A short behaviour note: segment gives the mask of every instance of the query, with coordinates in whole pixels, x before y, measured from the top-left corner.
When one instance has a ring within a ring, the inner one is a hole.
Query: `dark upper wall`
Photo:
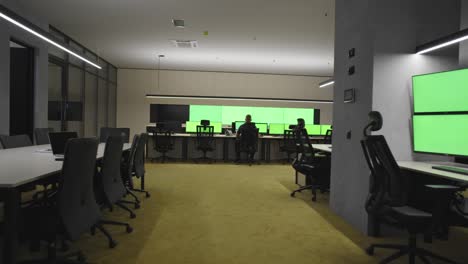
[[[381,132],[385,135],[397,159],[412,159],[411,142],[409,121],[411,117],[411,76],[420,73],[438,71],[457,67],[457,54],[452,51],[423,56],[414,55],[415,46],[457,30],[460,17],[458,1],[434,0],[396,0],[392,1],[378,0],[336,0],[335,58],[335,85],[334,124],[331,191],[330,204],[333,210],[364,233],[368,231],[368,221],[364,206],[369,187],[369,172],[363,156],[360,144],[363,128],[367,122],[367,113],[372,109],[381,111],[384,117],[384,127]],[[343,104],[343,91],[350,88],[356,88],[356,104]],[[356,57],[350,60],[347,55],[347,49],[356,47]],[[347,76],[347,68],[351,65],[356,65],[356,75]],[[346,138],[347,132],[351,132],[351,139]]]
[[[0,63],[0,134],[9,134],[9,94],[10,84],[9,80],[10,76],[10,48],[9,43],[11,38],[24,43],[34,48],[35,52],[35,78],[34,82],[35,86],[35,100],[34,113],[35,111],[34,121],[36,127],[47,127],[47,111],[48,89],[48,45],[34,36],[0,18],[0,61],[3,63]],[[0,0],[0,4],[10,9],[19,15],[25,18],[48,31],[48,24],[46,20],[37,18],[24,12],[21,7],[17,5],[16,1],[10,0]]]

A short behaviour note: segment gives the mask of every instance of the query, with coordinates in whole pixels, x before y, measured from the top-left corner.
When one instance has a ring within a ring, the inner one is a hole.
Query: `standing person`
[[[252,123],[252,118],[250,114],[247,114],[245,118],[245,123],[242,125],[237,129],[236,138],[236,162],[240,161],[241,147],[241,138],[244,136],[252,135],[257,133],[257,129],[254,123]],[[250,154],[253,155],[248,159],[253,159],[254,154]]]

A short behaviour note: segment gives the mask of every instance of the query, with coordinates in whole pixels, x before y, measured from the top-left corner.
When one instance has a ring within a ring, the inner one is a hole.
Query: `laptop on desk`
[[[63,160],[66,144],[68,140],[73,138],[77,138],[78,136],[76,132],[53,132],[49,133],[49,138],[51,145],[53,155],[56,157],[56,160]]]

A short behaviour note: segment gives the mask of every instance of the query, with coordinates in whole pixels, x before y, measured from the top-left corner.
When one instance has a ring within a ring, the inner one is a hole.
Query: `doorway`
[[[34,125],[34,48],[27,46],[20,42],[11,39],[10,44],[10,112],[9,116],[10,124],[10,135],[28,134],[32,140]]]

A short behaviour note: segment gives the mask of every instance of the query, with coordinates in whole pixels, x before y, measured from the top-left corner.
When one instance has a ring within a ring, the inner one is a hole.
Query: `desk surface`
[[[283,135],[261,135],[260,134],[259,139],[283,140]],[[173,133],[172,136],[177,137],[196,137],[196,133]],[[214,134],[214,137],[217,138],[236,138],[236,134],[231,135],[219,134]],[[323,136],[309,136],[309,138],[314,139],[321,139],[325,137]],[[152,135],[152,133],[147,133],[150,135]]]
[[[313,148],[316,150],[318,150],[324,152],[331,153],[332,151],[332,145],[330,144],[312,144]]]
[[[39,152],[42,150],[50,149],[50,145],[40,145],[36,146],[26,147],[21,148],[7,149],[0,150],[0,188],[13,188],[36,181],[60,171],[61,170],[63,161],[56,161],[55,158],[51,152]],[[97,159],[102,158],[104,153],[105,144],[101,143],[98,148]],[[124,150],[128,150],[132,146],[129,144],[124,144]]]
[[[449,172],[433,169],[432,166],[445,165],[454,165],[453,163],[435,162],[430,162],[410,161],[397,161],[398,165],[403,169],[416,172],[422,173],[438,177],[445,178],[451,180],[463,182],[468,182],[468,176],[466,175]]]

